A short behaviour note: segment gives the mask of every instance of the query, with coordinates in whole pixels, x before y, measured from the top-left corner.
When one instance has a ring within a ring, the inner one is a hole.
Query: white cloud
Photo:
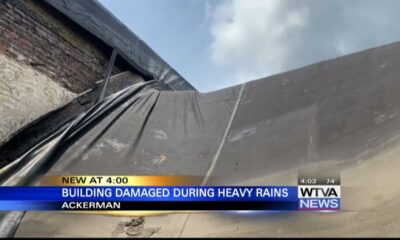
[[[211,60],[217,66],[231,73],[229,85],[277,73],[348,53],[400,40],[400,1],[394,0],[323,0],[234,0],[230,1],[224,1],[211,7],[208,11],[211,12],[209,24],[212,37],[211,52]]]

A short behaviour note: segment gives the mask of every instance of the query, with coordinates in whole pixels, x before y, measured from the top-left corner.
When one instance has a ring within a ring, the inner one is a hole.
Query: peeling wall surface
[[[34,120],[50,111],[55,109],[67,103],[74,98],[76,94],[60,86],[47,76],[27,65],[20,63],[0,54],[0,143],[2,143],[10,137],[12,133],[23,127]]]
[[[95,104],[102,89],[103,80],[98,80],[94,88],[79,94],[79,95],[67,104],[39,118],[27,126],[22,130],[15,133],[12,138],[0,145],[0,168],[6,164],[12,161],[20,156],[61,127],[73,119],[78,115],[91,107]],[[143,83],[144,81],[142,77],[129,71],[128,71],[111,76],[111,77],[104,96],[108,96],[134,84]]]

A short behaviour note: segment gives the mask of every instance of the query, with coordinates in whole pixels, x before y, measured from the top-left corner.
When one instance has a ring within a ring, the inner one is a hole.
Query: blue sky
[[[212,40],[207,24],[207,4],[215,4],[214,1],[191,0],[106,0],[99,1],[141,38],[174,68],[199,90],[207,91],[215,88],[218,81],[213,79],[218,76],[215,68],[209,58],[210,52],[209,45]]]
[[[141,38],[193,85],[202,92],[214,90],[274,74],[350,53],[400,40],[400,1],[394,0],[283,0],[100,0],[100,2]]]

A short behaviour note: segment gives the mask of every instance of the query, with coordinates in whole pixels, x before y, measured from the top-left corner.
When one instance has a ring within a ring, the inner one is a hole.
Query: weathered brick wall
[[[4,54],[11,58],[16,60],[22,64],[30,65],[35,69],[43,73],[64,87],[76,93],[81,92],[93,86],[95,82],[103,77],[106,67],[111,49],[103,43],[93,37],[84,30],[61,14],[41,1],[27,0],[0,0],[0,54]],[[114,73],[120,72],[119,68],[115,68]]]

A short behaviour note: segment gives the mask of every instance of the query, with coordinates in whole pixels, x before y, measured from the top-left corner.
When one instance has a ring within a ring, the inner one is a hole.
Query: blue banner
[[[309,207],[315,210],[319,208],[330,209],[340,209],[340,199],[327,201],[298,199],[298,186],[295,186],[214,186],[157,186],[133,187],[99,186],[67,187],[63,186],[51,187],[39,186],[41,187],[0,187],[0,210],[34,210],[38,211],[49,210],[163,210],[279,210],[305,210]]]
[[[54,201],[297,201],[297,187],[291,186],[285,186],[261,187],[257,186],[245,187],[211,186],[199,187],[201,186],[178,186],[170,186],[166,187],[162,186],[154,187],[0,187],[0,200],[31,200]]]

